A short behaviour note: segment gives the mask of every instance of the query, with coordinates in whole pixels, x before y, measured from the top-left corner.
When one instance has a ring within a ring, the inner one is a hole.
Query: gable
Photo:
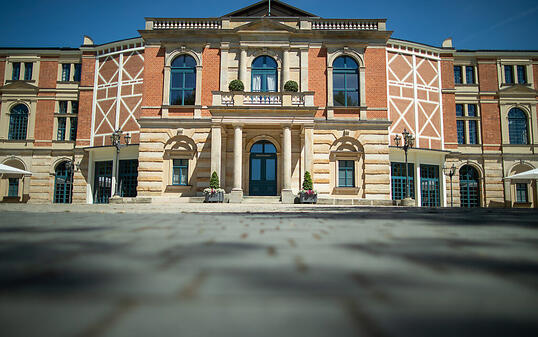
[[[296,31],[296,29],[276,21],[266,18],[262,18],[261,20],[259,19],[253,22],[248,23],[235,28],[236,31],[244,31],[244,32],[248,31],[257,32],[255,31],[262,32],[292,32]]]
[[[499,90],[499,94],[502,95],[529,95],[533,96],[537,94],[536,90],[535,90],[524,85],[517,84],[506,88]]]
[[[277,0],[271,0],[270,3],[270,16],[283,17],[318,17],[315,15],[307,12]],[[238,10],[227,14],[222,17],[254,17],[269,16],[269,0],[263,0],[254,4]]]
[[[8,83],[0,88],[0,90],[4,92],[13,91],[18,92],[23,91],[28,92],[26,91],[34,92],[32,91],[37,91],[39,89],[37,87],[24,81],[15,81]]]

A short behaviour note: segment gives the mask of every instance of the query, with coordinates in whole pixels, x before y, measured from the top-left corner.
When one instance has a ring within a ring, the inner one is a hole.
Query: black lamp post
[[[121,137],[123,133],[121,130],[115,130],[111,135],[111,137],[112,145],[116,147],[116,156],[115,160],[116,174],[116,187],[114,195],[114,197],[119,197],[120,195],[119,172],[119,156],[121,148],[128,146],[130,142],[131,138],[130,134],[128,133],[124,135],[124,138],[125,144],[121,144]]]
[[[405,168],[406,182],[405,199],[409,198],[409,190],[408,167],[408,158],[407,154],[409,148],[413,147],[414,141],[414,136],[411,134],[405,129],[402,133],[402,137],[398,136],[400,135],[395,135],[394,140],[396,147],[400,147],[400,142],[403,138],[403,143],[401,148],[404,150],[405,154]]]
[[[451,207],[453,207],[453,193],[452,182],[454,174],[455,174],[456,168],[454,164],[453,163],[451,167],[444,166],[443,169],[444,174],[450,177],[450,181],[451,197]]]

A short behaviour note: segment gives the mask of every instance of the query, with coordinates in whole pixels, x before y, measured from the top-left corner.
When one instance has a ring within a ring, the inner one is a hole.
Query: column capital
[[[245,123],[233,123],[232,125],[234,129],[240,128],[241,129],[243,128],[244,124]]]

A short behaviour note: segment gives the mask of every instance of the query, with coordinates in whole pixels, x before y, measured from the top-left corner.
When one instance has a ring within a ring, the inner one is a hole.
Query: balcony
[[[213,91],[213,106],[218,107],[314,107],[314,91],[300,92],[231,92]]]

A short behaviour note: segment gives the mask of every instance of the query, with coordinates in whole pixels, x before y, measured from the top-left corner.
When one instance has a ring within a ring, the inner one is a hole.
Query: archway
[[[250,149],[249,191],[249,195],[254,196],[273,196],[277,195],[277,153],[275,145],[268,141],[264,140],[254,143]]]
[[[55,173],[54,196],[54,203],[72,203],[73,176],[73,172],[72,168],[71,163],[67,161],[63,161],[56,166]]]
[[[459,169],[460,191],[460,207],[480,207],[480,180],[478,171],[473,167],[469,165],[466,165]]]

